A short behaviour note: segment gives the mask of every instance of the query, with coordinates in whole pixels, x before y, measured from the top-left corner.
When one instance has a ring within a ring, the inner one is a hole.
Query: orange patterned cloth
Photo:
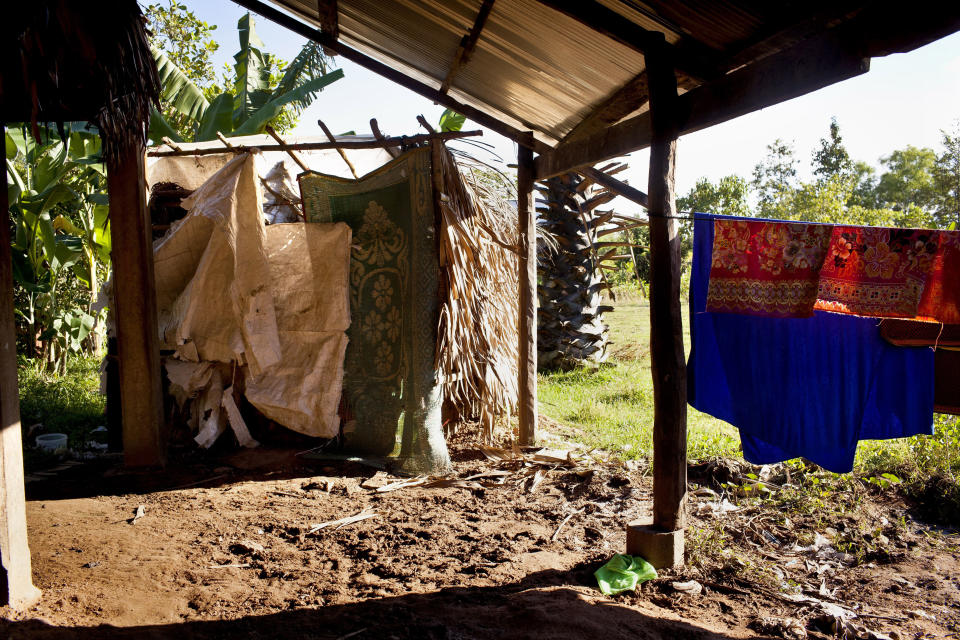
[[[921,320],[941,322],[945,324],[960,324],[960,231],[940,231],[939,251],[935,257],[931,273],[921,297],[917,318]]]
[[[774,317],[807,317],[812,315],[817,296],[819,275],[830,240],[831,227],[814,224],[723,219],[716,219],[714,223],[714,240],[706,306],[707,312],[723,312]]]
[[[705,311],[776,317],[809,317],[816,310],[875,317],[906,318],[960,325],[960,232],[824,225],[820,224],[739,219],[715,219],[713,250]]]
[[[835,226],[833,230],[828,254],[821,271],[816,309],[864,316],[912,318],[917,316],[922,295],[939,249],[939,235],[937,231],[882,228]]]

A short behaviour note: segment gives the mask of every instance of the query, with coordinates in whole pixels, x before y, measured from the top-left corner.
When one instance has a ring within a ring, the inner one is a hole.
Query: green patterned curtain
[[[436,333],[440,305],[438,283],[439,276],[430,149],[426,147],[410,151],[357,181],[308,171],[299,177],[302,198],[308,222],[345,222],[354,230],[350,276],[351,322],[344,374],[344,395],[350,416],[345,427],[347,446],[356,452],[403,458],[403,469],[415,473],[435,472],[450,465],[440,418],[442,395],[435,364]]]

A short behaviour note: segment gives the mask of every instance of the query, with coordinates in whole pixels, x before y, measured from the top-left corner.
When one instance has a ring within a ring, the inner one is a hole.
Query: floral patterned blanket
[[[350,274],[351,325],[347,333],[349,339],[344,366],[344,403],[348,419],[344,429],[348,446],[362,453],[401,457],[409,472],[433,472],[450,464],[440,422],[441,391],[435,368],[435,350],[439,308],[439,271],[435,232],[435,216],[429,147],[410,151],[372,173],[354,180],[310,172],[298,176],[307,222],[345,222],[354,230]]]
[[[714,221],[715,230],[706,311],[773,317],[810,317],[815,309],[862,316],[908,318],[949,323],[960,323],[960,232],[841,226],[789,222],[718,219]]]

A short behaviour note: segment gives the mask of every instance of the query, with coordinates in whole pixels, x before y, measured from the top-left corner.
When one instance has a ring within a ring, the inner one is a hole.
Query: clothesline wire
[[[680,215],[671,215],[657,214],[647,211],[647,218],[673,219],[688,220],[694,221],[698,219],[707,219],[711,217],[711,214],[698,214],[694,212],[678,212]]]

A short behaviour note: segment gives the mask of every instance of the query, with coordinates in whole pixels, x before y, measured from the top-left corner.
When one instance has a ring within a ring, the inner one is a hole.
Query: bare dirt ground
[[[956,638],[960,629],[960,557],[956,538],[913,519],[908,506],[888,493],[862,495],[849,515],[830,519],[814,513],[784,519],[782,514],[723,502],[723,493],[692,484],[688,568],[667,572],[630,594],[606,598],[598,590],[592,572],[625,545],[624,522],[650,512],[651,484],[643,468],[595,460],[490,460],[471,448],[455,452],[455,471],[442,483],[378,491],[398,480],[359,464],[308,461],[286,449],[237,452],[213,461],[181,463],[162,473],[132,474],[104,463],[80,465],[28,486],[28,516],[35,582],[44,591],[41,603],[23,615],[0,609],[0,638],[357,638],[465,639],[470,638],[830,638],[845,628],[849,637]],[[844,545],[854,527],[868,532],[872,546]],[[350,524],[315,526],[358,514],[375,514]],[[132,521],[140,504],[144,515]]]

